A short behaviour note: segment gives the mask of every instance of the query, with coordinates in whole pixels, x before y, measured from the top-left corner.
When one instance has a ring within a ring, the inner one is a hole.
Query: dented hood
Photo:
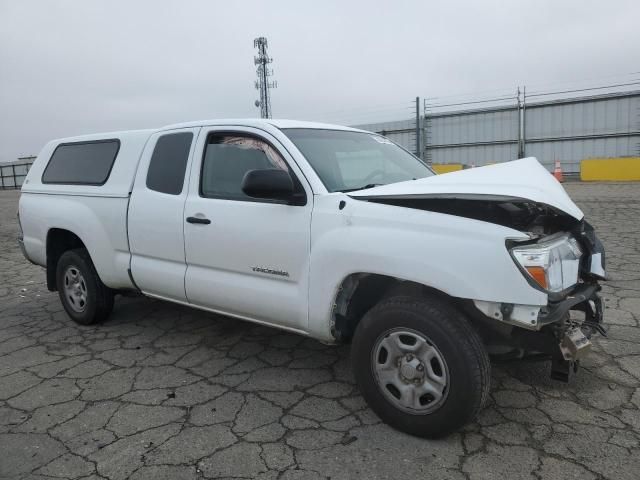
[[[367,189],[350,192],[350,196],[363,199],[401,199],[435,198],[528,200],[555,208],[579,220],[583,218],[583,213],[570,198],[560,183],[533,156],[523,159],[459,171],[408,181],[395,183]]]

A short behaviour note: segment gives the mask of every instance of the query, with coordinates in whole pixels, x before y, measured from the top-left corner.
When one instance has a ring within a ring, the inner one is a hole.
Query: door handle
[[[191,216],[186,218],[186,222],[193,224],[203,224],[207,225],[211,223],[212,222],[208,219],[206,218],[196,217]]]

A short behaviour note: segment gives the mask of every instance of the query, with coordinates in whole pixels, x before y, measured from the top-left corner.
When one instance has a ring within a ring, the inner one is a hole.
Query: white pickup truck
[[[157,130],[129,131],[54,140],[43,148],[25,180],[19,205],[20,243],[27,259],[46,268],[47,287],[58,294],[69,317],[83,325],[105,320],[112,310],[114,295],[130,291],[306,335],[328,343],[351,342],[353,371],[365,400],[386,423],[414,435],[437,438],[472,420],[489,394],[490,379],[489,354],[508,359],[535,356],[552,360],[552,376],[566,380],[590,345],[591,333],[604,333],[598,281],[605,278],[603,246],[560,184],[533,157],[439,176],[409,152],[380,135],[340,126],[281,120],[223,120],[178,124]]]

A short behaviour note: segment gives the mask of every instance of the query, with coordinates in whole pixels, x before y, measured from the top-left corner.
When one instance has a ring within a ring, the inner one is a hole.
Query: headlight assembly
[[[576,284],[578,280],[580,261],[582,251],[577,241],[568,234],[557,234],[544,238],[536,243],[512,247],[511,254],[516,261],[535,283],[545,290],[552,292],[561,292]]]

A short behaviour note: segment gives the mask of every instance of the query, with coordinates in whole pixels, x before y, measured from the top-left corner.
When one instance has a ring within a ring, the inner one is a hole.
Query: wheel
[[[465,317],[453,307],[434,296],[416,297],[399,296],[385,299],[370,310],[357,326],[352,345],[352,363],[355,377],[362,395],[370,407],[384,422],[401,431],[420,437],[437,438],[452,432],[474,418],[488,397],[490,384],[490,365],[488,355],[479,336]]]
[[[83,325],[88,325],[100,322],[107,318],[113,309],[113,292],[103,284],[98,275],[88,253],[85,249],[74,249],[63,253],[57,262],[56,276],[58,291],[62,304],[68,315],[76,322]]]

